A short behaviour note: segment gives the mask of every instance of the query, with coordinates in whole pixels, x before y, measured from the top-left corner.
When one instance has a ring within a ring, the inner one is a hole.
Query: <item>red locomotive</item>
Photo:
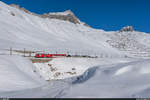
[[[37,54],[36,53],[35,58],[49,58],[61,56],[68,56],[65,54]]]

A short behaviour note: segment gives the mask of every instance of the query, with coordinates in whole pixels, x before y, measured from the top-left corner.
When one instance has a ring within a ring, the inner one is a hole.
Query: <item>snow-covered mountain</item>
[[[150,55],[150,47],[149,42],[150,38],[150,34],[149,34],[142,32],[134,31],[132,27],[126,26],[128,27],[123,27],[120,31],[116,32],[109,33],[108,37],[110,37],[110,40],[107,40],[107,44],[108,42],[112,47],[117,48],[121,51],[125,52],[127,54],[131,54],[132,56],[145,57],[149,57]]]
[[[145,33],[143,32],[135,31],[132,26],[123,27],[120,31],[106,31],[98,29],[94,29],[85,23],[79,20],[72,11],[68,10],[63,12],[51,13],[41,15],[33,13],[29,11],[24,8],[21,8],[17,5],[8,5],[0,1],[0,70],[0,80],[1,78],[0,87],[0,96],[8,98],[8,97],[15,98],[19,97],[23,98],[40,97],[38,98],[45,97],[43,98],[50,97],[56,98],[63,97],[105,97],[127,97],[125,98],[137,97],[142,98],[140,97],[148,98],[150,93],[150,87],[149,83],[150,75],[150,59],[141,58],[142,57],[150,57],[150,34]],[[50,61],[46,63],[31,63],[30,58],[28,57],[23,57],[19,55],[3,55],[1,54],[9,51],[5,50],[10,47],[19,50],[25,48],[29,50],[49,50],[55,52],[63,52],[76,53],[100,56],[102,58],[66,57],[58,58],[54,58]],[[138,58],[118,58],[121,57],[128,57],[126,56],[133,57],[140,57]]]
[[[136,55],[149,56],[149,46],[150,48],[149,41],[150,35],[146,33],[142,32],[126,30],[116,31],[107,32],[103,30],[97,29],[92,28],[83,22],[78,19],[70,10],[64,11],[66,12],[50,13],[41,15],[33,13],[27,10],[16,5],[8,5],[0,1],[0,35],[0,48],[7,48],[11,47],[16,48],[31,48],[29,49],[38,48],[46,48],[54,51],[55,50],[75,52],[85,52],[93,54],[101,55],[103,54],[109,56],[122,56],[120,57],[125,56],[125,54],[129,56],[136,54]]]

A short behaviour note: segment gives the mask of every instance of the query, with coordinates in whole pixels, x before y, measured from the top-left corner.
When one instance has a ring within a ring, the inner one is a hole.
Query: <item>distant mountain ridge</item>
[[[83,24],[87,26],[89,26],[89,25],[80,21],[71,10],[67,10],[63,12],[49,13],[45,13],[41,15],[39,14],[34,13],[29,11],[23,7],[18,6],[20,5],[10,4],[10,6],[14,7],[23,11],[29,14],[32,14],[40,17],[43,18],[58,19],[71,22],[75,24],[79,23],[77,24]]]

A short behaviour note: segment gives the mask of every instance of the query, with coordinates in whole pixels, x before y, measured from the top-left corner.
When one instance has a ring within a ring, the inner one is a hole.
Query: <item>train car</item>
[[[35,58],[52,58],[52,55],[50,54],[37,54],[36,53]]]
[[[63,57],[68,55],[65,54],[35,54],[35,58],[48,58],[57,57],[61,57],[62,56]]]

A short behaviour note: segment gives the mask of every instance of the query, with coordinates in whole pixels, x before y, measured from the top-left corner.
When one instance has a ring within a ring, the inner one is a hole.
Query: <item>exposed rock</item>
[[[30,12],[26,9],[23,7],[19,9],[25,12],[30,14],[32,12]]]
[[[133,32],[134,30],[132,26],[125,26],[127,27],[123,27],[120,31],[121,32]]]
[[[14,7],[23,11],[29,14],[30,14],[32,13],[23,7],[22,8],[18,5],[14,4],[10,4],[11,7]]]
[[[54,77],[56,77],[60,76],[61,73],[60,72],[56,72],[54,75]]]
[[[84,24],[85,26],[90,27],[91,27],[91,26],[85,23]]]
[[[80,24],[80,23],[79,19],[75,16],[71,10],[68,10],[63,12],[57,13],[52,13],[44,14],[40,17],[46,18],[57,19],[68,21],[71,22],[75,24],[78,24],[76,23]]]
[[[11,14],[12,16],[16,16],[15,15],[12,11]]]
[[[20,8],[20,6],[15,4],[11,4],[9,5],[16,8]]]
[[[72,68],[72,70],[77,70],[74,68]]]
[[[67,73],[71,75],[73,75],[77,73],[75,72],[65,72]]]

